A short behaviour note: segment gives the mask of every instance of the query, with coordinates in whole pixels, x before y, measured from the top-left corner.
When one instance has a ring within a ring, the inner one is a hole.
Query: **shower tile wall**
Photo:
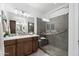
[[[49,44],[56,47],[60,48],[67,51],[68,49],[68,29],[67,31],[68,27],[68,13],[67,15],[63,15],[53,18],[50,19],[50,20],[54,25],[55,31],[56,29],[58,33],[65,31],[64,33],[56,35],[50,35],[48,36]],[[66,28],[66,32],[65,30]]]
[[[48,35],[45,37],[47,37],[50,45],[55,46],[55,37],[52,35]]]
[[[55,37],[55,46],[64,50],[68,51],[68,39],[67,35],[66,36],[64,35],[68,32],[66,32],[63,34],[61,35],[63,36],[63,35],[66,37],[63,37],[58,36],[60,35],[59,33],[59,35]]]

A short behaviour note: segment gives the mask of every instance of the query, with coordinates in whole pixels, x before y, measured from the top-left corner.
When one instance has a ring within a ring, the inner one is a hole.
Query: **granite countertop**
[[[16,36],[6,37],[5,36],[4,41],[7,40],[13,40],[22,38],[26,38],[35,37],[39,37],[39,35],[34,34],[32,35],[20,35]]]

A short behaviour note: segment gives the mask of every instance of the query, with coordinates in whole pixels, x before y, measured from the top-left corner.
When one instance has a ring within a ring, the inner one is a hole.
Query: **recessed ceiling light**
[[[43,18],[42,20],[46,22],[50,22],[50,20],[48,19]]]

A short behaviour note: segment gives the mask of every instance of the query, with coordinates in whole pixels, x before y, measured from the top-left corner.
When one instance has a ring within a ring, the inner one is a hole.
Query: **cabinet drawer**
[[[17,39],[17,43],[18,43],[29,41],[33,39],[31,38],[20,38],[22,39]]]
[[[20,43],[24,41],[23,38],[15,40],[18,42],[16,43]]]
[[[32,41],[32,38],[24,38],[24,42],[28,41]]]
[[[16,43],[16,40],[6,40],[8,41],[4,41],[4,45],[6,46],[7,45],[12,45]]]

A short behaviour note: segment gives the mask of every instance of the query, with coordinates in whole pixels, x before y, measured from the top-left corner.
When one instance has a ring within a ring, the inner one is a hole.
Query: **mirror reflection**
[[[29,15],[29,17],[25,17],[13,14],[14,13],[8,12],[7,12],[6,16],[3,12],[3,22],[2,20],[3,24],[3,28],[5,30],[3,30],[5,34],[7,32],[11,35],[9,36],[18,35],[23,35],[30,34],[34,34],[34,17],[30,17]],[[9,18],[6,18],[7,17]]]
[[[30,34],[34,34],[34,23],[28,22],[28,33]]]

